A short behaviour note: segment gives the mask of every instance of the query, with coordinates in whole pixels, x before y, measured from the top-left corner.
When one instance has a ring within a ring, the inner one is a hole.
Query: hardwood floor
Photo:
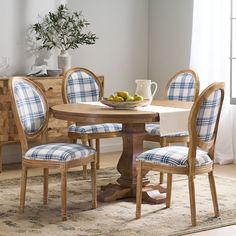
[[[236,234],[236,225],[225,227],[224,227],[217,229],[201,232],[193,234],[189,234],[188,236],[223,236],[221,235],[230,236],[235,236]],[[21,165],[19,164],[7,164],[9,165],[4,165],[2,174],[1,172],[0,175],[0,180],[19,177],[21,176]],[[215,165],[215,175],[222,176],[223,176],[236,179],[236,164],[231,164],[229,165]],[[112,167],[116,166],[119,159],[120,153],[121,152],[115,152],[113,153],[102,153],[101,156],[101,167],[103,168],[108,167]],[[32,170],[30,168],[28,176],[32,176],[41,174],[42,170],[38,169]]]

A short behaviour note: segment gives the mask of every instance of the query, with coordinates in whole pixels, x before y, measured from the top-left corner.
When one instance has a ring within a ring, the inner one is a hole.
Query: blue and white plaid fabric
[[[20,119],[24,128],[24,130],[27,134],[31,134],[37,132],[42,126],[45,120],[46,111],[44,105],[42,98],[38,92],[31,84],[26,81],[19,81],[15,80],[13,87],[13,90],[17,106],[17,109],[19,113]]]
[[[222,98],[221,90],[217,90],[213,93],[201,104],[200,109],[197,116],[197,120],[196,123],[198,136],[201,140],[206,142],[211,140],[213,136],[215,128],[217,118],[221,102],[221,96]]]
[[[50,144],[47,144],[34,147],[28,150],[25,155],[25,159],[36,160],[43,160],[58,161],[62,161],[64,162],[78,159],[87,157],[93,154],[95,154],[95,150],[87,146],[79,145],[80,144],[59,143],[54,143]]]
[[[188,153],[189,149],[188,147],[178,146],[169,146],[167,147],[157,148],[150,150],[144,152],[137,157],[137,160],[151,163],[160,164],[179,167],[183,167],[188,166]],[[212,163],[212,161],[205,151],[198,149],[196,155],[195,165],[198,166],[204,166],[208,165]]]
[[[95,79],[91,76],[85,72],[81,71],[78,71],[73,73],[68,77],[67,84],[67,94],[69,103],[87,102],[98,101],[99,99],[100,92],[99,87]]]
[[[193,101],[195,94],[195,81],[193,75],[190,73],[183,73],[179,75],[174,79],[173,79],[169,87],[167,92],[167,96],[168,100],[190,101]]]
[[[146,124],[145,127],[146,132],[151,136],[155,136],[156,135],[160,136],[160,124],[159,124],[149,123],[151,124]],[[180,132],[170,135],[163,135],[160,137],[168,137],[183,136],[187,136],[189,135],[188,131],[184,132]]]
[[[68,130],[69,132],[73,132],[82,134],[86,134],[101,133],[114,132],[121,131],[122,129],[122,124],[118,123],[105,123],[103,124],[88,125],[84,126],[77,126],[74,124],[70,125]]]

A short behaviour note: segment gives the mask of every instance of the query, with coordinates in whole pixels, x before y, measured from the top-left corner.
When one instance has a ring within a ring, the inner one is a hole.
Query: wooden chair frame
[[[43,145],[47,143],[47,128],[49,116],[49,111],[47,101],[45,96],[41,88],[31,81],[26,78],[22,77],[16,77],[10,80],[9,79],[9,84],[11,99],[12,108],[19,136],[21,146],[22,156],[22,174],[21,181],[20,204],[20,208],[21,212],[24,212],[26,190],[27,172],[29,168],[43,168],[43,174],[44,178],[43,183],[43,203],[47,205],[48,191],[48,177],[49,169],[58,169],[61,174],[61,214],[62,220],[67,220],[67,170],[74,167],[86,165],[91,162],[92,196],[92,208],[97,208],[96,183],[96,172],[95,168],[96,164],[96,155],[91,155],[85,158],[65,162],[44,160],[30,160],[25,158],[25,154],[29,148],[28,143],[29,140],[34,140],[40,138],[40,141]],[[13,90],[13,83],[17,80],[21,80],[26,82],[32,85],[41,96],[46,113],[46,117],[44,122],[40,129],[36,132],[32,134],[25,133],[23,126],[18,113],[17,107]]]
[[[189,141],[189,136],[163,136],[163,137],[159,135],[151,135],[147,134],[146,136],[145,134],[144,140],[149,141],[155,142],[159,142],[161,147],[163,147],[167,146],[172,143],[188,143]],[[197,98],[199,94],[200,85],[199,78],[197,74],[194,70],[190,69],[185,69],[183,70],[179,70],[174,76],[169,79],[166,85],[164,90],[164,94],[163,99],[168,99],[168,90],[172,81],[176,79],[180,74],[186,73],[190,73],[192,74],[194,79],[195,79],[195,95],[193,101],[193,102],[196,101]],[[160,173],[160,184],[162,184],[164,179],[163,173]]]
[[[167,184],[166,207],[169,209],[171,202],[172,175],[173,174],[182,174],[188,176],[190,204],[191,212],[191,221],[193,226],[197,225],[196,216],[195,189],[194,180],[196,175],[208,173],[209,181],[213,204],[215,216],[217,217],[219,216],[219,212],[215,182],[213,173],[214,159],[214,151],[217,134],[219,120],[223,102],[224,96],[224,83],[214,83],[205,89],[196,101],[193,106],[190,113],[188,125],[189,129],[189,139],[188,166],[184,167],[175,167],[167,165],[153,164],[140,161],[137,162],[137,176],[136,209],[136,218],[141,218],[142,186],[142,172],[151,171],[149,170],[158,171],[163,173],[167,173]],[[197,117],[199,109],[203,101],[213,92],[218,89],[221,90],[221,101],[214,131],[213,136],[211,140],[207,142],[200,140],[197,134],[196,125]],[[205,166],[197,167],[195,166],[195,162],[197,146],[207,151],[209,155],[213,162],[213,164]]]
[[[81,140],[82,144],[88,144],[88,142],[91,147],[93,147],[92,139],[93,141],[95,138],[95,143],[97,159],[96,169],[100,169],[100,139],[107,138],[121,137],[121,132],[119,131],[117,132],[102,133],[86,134],[80,134],[73,132],[68,132],[68,136],[71,140],[71,142],[75,143],[77,139]],[[80,67],[76,67],[71,69],[66,72],[62,83],[62,94],[63,100],[65,104],[69,103],[69,101],[67,95],[67,81],[70,75],[75,72],[80,71],[84,72],[88,74],[95,79],[100,91],[99,98],[100,101],[104,94],[104,86],[95,74],[89,70],[85,68]],[[87,165],[83,166],[83,173],[84,179],[86,179],[87,173]],[[75,125],[79,125],[81,124],[77,124]],[[70,122],[69,125],[71,124]]]

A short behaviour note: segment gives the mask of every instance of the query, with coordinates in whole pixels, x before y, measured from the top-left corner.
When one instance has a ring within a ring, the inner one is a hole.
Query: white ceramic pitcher
[[[135,93],[142,96],[145,100],[149,100],[151,104],[151,102],[157,90],[157,83],[155,82],[150,81],[152,80],[137,80],[135,81],[137,85],[136,90],[136,92]],[[154,87],[153,92],[152,91],[152,87]]]

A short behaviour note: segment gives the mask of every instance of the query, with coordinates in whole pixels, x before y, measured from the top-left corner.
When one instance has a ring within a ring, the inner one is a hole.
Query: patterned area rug
[[[216,184],[218,192],[219,204],[221,215],[218,219],[213,217],[213,208],[210,195],[207,176],[197,176],[195,181],[196,185],[196,194],[198,226],[193,228],[191,225],[189,203],[187,179],[182,176],[174,177],[173,188],[172,204],[171,208],[166,209],[164,204],[157,205],[145,204],[142,205],[142,218],[138,220],[135,219],[135,204],[134,199],[125,199],[110,203],[99,203],[97,209],[91,209],[90,180],[82,180],[82,172],[73,171],[68,174],[68,220],[65,222],[61,222],[60,213],[60,175],[56,174],[50,175],[49,184],[49,196],[48,205],[44,206],[42,203],[42,176],[28,178],[25,212],[24,214],[19,213],[19,179],[4,180],[0,182],[0,235],[52,235],[56,236],[63,235],[71,235],[90,236],[94,235],[119,236],[135,236],[148,234],[164,236],[169,235],[182,235],[233,224],[236,224],[236,180],[220,177],[216,177]],[[111,168],[102,169],[97,172],[98,191],[100,191],[100,186],[116,180],[118,176],[117,171]],[[149,176],[153,180],[158,180],[158,175],[150,172]]]

